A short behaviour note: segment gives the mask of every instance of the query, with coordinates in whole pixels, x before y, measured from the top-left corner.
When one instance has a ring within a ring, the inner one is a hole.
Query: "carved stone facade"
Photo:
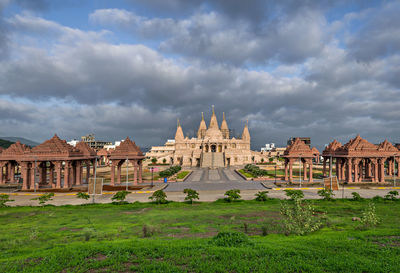
[[[318,162],[319,155],[319,151],[314,147],[312,149],[299,138],[297,138],[289,145],[288,145],[284,153],[285,163],[285,180],[288,181],[293,182],[293,164],[297,161],[302,163],[303,169],[302,176],[302,180],[305,181],[313,182],[313,175],[312,177],[313,169],[313,160]],[[306,172],[308,168],[308,173]]]
[[[399,164],[400,155],[400,151],[394,146],[386,140],[378,145],[373,144],[362,138],[359,135],[344,145],[335,140],[327,146],[322,155],[324,159],[323,166],[323,174],[326,175],[326,164],[329,163],[329,173],[331,173],[334,163],[336,166],[336,175],[339,181],[344,181],[348,183],[369,182],[377,182],[381,183],[385,181],[385,175],[387,175],[400,177],[400,172],[395,170],[395,161]]]
[[[88,181],[92,164],[93,167],[96,156],[96,152],[84,143],[80,143],[75,147],[67,144],[65,140],[60,140],[56,134],[54,137],[31,149],[27,146],[18,142],[13,144],[7,149],[0,153],[0,184],[16,182],[16,173],[20,173],[20,177],[22,180],[22,189],[25,190],[43,187],[60,189],[82,184],[82,179],[83,167],[87,167],[86,174],[86,181]]]
[[[185,166],[211,167],[212,168],[251,163],[256,154],[250,150],[250,135],[247,122],[243,130],[241,138],[230,137],[229,129],[224,112],[220,128],[213,107],[212,114],[208,129],[203,114],[197,133],[197,137],[192,138],[184,137],[182,126],[178,121],[174,142],[170,142],[164,147],[157,147],[158,150],[167,152],[160,154],[160,157],[156,157],[157,153],[152,152],[147,154],[148,157],[155,157],[160,161],[164,160],[169,163]]]

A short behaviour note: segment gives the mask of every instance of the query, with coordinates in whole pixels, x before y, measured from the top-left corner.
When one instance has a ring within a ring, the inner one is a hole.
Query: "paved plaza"
[[[246,181],[231,168],[220,168],[216,169],[200,168],[194,168],[192,173],[189,177],[185,182],[179,182],[169,183],[165,191],[168,192],[182,192],[186,188],[190,188],[199,191],[214,191],[234,189],[247,190],[263,190],[267,189],[258,181]]]

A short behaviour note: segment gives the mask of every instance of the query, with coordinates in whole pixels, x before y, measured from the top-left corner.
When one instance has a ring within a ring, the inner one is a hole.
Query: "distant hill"
[[[37,146],[39,143],[29,140],[25,138],[19,137],[0,137],[0,139],[12,142],[13,143],[17,142],[18,141],[23,144],[27,145],[31,147]]]
[[[4,148],[5,149],[9,147],[10,145],[14,143],[15,142],[7,141],[9,140],[0,139],[0,147]]]

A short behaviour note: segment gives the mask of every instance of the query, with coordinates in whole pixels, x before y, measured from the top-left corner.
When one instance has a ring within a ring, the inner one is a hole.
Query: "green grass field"
[[[376,203],[377,213],[382,220],[378,227],[367,230],[359,230],[360,222],[352,222],[352,217],[360,217],[368,201],[337,200],[333,202],[318,200],[312,201],[316,208],[317,215],[325,215],[324,226],[321,230],[304,236],[284,235],[280,226],[281,218],[279,211],[281,201],[273,199],[266,202],[246,201],[227,203],[222,202],[186,204],[173,202],[165,205],[158,205],[147,203],[136,203],[123,205],[103,204],[55,207],[51,206],[39,207],[12,207],[0,209],[0,272],[267,272],[400,272],[400,201],[384,201]],[[252,245],[236,247],[222,247],[211,244],[211,238],[221,231],[244,231],[245,222]],[[262,236],[263,225],[268,231],[268,235]],[[142,232],[145,226],[147,237]]]

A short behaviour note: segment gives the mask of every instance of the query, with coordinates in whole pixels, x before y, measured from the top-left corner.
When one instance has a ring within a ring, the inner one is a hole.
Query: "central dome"
[[[206,132],[205,137],[211,139],[223,139],[223,136],[221,131],[217,128],[208,128]]]

